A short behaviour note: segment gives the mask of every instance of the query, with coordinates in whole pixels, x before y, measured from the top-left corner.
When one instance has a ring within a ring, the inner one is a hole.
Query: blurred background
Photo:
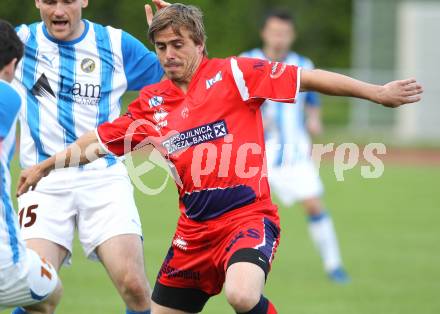
[[[298,36],[294,50],[311,58],[317,67],[335,71],[375,83],[381,83],[400,78],[415,77],[425,88],[424,98],[420,103],[395,110],[390,110],[367,102],[333,97],[322,97],[324,133],[313,141],[322,144],[352,142],[362,146],[372,142],[385,143],[388,154],[381,156],[385,164],[385,173],[378,179],[361,178],[360,165],[346,172],[344,182],[336,181],[334,165],[329,156],[321,166],[320,171],[326,189],[325,202],[334,217],[346,266],[353,282],[344,286],[334,285],[327,280],[307,234],[306,222],[299,208],[280,208],[283,236],[266,291],[282,314],[305,313],[374,313],[378,314],[407,313],[440,313],[440,141],[440,0],[184,0],[180,2],[198,5],[203,10],[208,37],[208,49],[211,57],[227,57],[260,46],[259,29],[264,13],[273,8],[284,8],[294,14]],[[85,260],[76,242],[73,266],[61,271],[65,287],[65,295],[57,314],[124,313],[124,308],[101,266]],[[145,253],[150,281],[154,279],[168,248],[178,215],[175,185],[170,181],[166,190],[156,196],[146,196],[137,191],[136,197],[143,222],[145,237]],[[146,38],[147,29],[142,0],[109,1],[91,0],[83,15],[87,19],[125,29],[150,46]],[[38,21],[40,16],[32,0],[1,0],[0,17],[16,25]],[[233,313],[222,296],[211,300],[204,313]],[[152,186],[159,186],[164,182],[165,172],[158,168],[142,179]],[[125,106],[136,94],[132,93],[125,96]],[[13,175],[18,177],[19,169],[15,161]]]

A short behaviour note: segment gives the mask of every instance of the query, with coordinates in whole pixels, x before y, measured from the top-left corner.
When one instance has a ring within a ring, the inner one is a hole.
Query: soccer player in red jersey
[[[227,299],[236,312],[256,314],[277,313],[274,306],[261,294],[279,241],[280,231],[277,208],[271,201],[265,167],[265,151],[260,106],[267,99],[293,104],[299,90],[316,90],[327,94],[360,97],[391,107],[395,107],[420,100],[421,86],[413,80],[394,81],[383,86],[369,84],[334,73],[318,70],[307,71],[280,63],[248,58],[207,59],[206,40],[201,11],[193,6],[173,4],[157,12],[150,25],[149,36],[155,46],[158,57],[169,79],[144,88],[139,97],[130,105],[127,114],[114,121],[100,125],[96,131],[86,134],[66,150],[23,172],[19,182],[19,194],[36,185],[39,180],[55,167],[68,167],[74,159],[83,164],[109,153],[119,156],[147,145],[154,145],[163,155],[174,170],[179,196],[179,206],[181,213],[171,246],[160,270],[154,290],[152,314],[200,312],[209,298],[219,293],[224,285]]]

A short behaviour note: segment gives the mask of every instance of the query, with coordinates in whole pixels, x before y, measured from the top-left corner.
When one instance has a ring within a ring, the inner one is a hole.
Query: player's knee
[[[244,289],[238,286],[231,286],[225,290],[226,297],[229,303],[236,311],[241,312],[246,312],[251,310],[258,303],[261,296],[258,292],[254,290]]]
[[[120,281],[119,284],[122,294],[132,299],[137,299],[145,301],[150,294],[148,284],[145,279],[140,275],[133,272],[127,272]]]
[[[58,305],[63,293],[63,289],[61,283],[59,282],[56,288],[48,298],[42,302],[38,304],[26,307],[25,308],[27,312],[34,314],[52,314],[54,313],[57,306]]]
[[[312,216],[321,214],[323,211],[323,209],[321,203],[319,199],[311,198],[313,199],[308,199],[303,201],[303,205],[305,208],[307,212],[307,214]]]
[[[57,306],[60,301],[64,291],[60,280],[58,280],[58,283],[56,288],[47,301],[48,301],[49,305],[53,307],[54,308]],[[53,312],[52,310],[51,314]]]

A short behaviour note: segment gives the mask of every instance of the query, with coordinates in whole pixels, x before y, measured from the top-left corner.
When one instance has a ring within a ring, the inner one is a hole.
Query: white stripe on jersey
[[[265,129],[265,135],[268,145],[267,149],[277,150],[276,157],[271,160],[267,161],[277,165],[284,165],[294,163],[301,159],[309,159],[311,143],[304,123],[304,109],[306,98],[306,93],[299,93],[295,104],[285,104],[267,100],[262,107],[262,112]],[[308,59],[293,52],[289,52],[286,58],[283,62],[287,64],[294,65],[304,69],[313,69],[313,63]],[[254,49],[244,53],[240,56],[268,60],[261,49]]]
[[[235,82],[239,90],[242,100],[245,101],[249,100],[249,93],[248,89],[246,85],[246,80],[245,82],[243,73],[239,67],[238,64],[237,60],[235,58],[231,58],[231,66]]]

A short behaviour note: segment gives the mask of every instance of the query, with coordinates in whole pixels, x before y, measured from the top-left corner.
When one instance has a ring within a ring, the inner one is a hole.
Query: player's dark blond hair
[[[148,36],[150,41],[155,45],[155,34],[160,31],[161,31],[170,26],[176,34],[181,36],[181,29],[184,28],[190,33],[190,37],[196,45],[204,45],[204,55],[207,55],[206,42],[207,37],[205,31],[203,20],[203,13],[199,8],[191,5],[186,5],[178,3],[175,3],[158,11],[154,16],[152,23],[149,28]]]

